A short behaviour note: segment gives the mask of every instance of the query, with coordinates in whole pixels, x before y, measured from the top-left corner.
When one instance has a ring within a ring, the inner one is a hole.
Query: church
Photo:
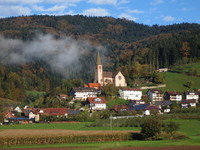
[[[120,71],[118,72],[104,72],[103,70],[103,66],[101,60],[101,58],[99,52],[97,54],[96,60],[95,77],[95,81],[93,82],[98,83],[102,86],[109,84],[113,84],[118,87],[126,87],[127,85],[126,80],[122,73]]]

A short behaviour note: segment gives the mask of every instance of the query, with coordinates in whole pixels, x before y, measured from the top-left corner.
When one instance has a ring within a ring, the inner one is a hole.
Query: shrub
[[[141,132],[145,139],[156,139],[156,137],[161,131],[162,123],[158,118],[154,117],[149,117],[148,119],[147,117],[141,126],[142,130],[141,128]]]

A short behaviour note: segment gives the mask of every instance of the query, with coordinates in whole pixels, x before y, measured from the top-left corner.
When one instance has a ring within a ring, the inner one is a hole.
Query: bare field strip
[[[133,133],[133,131],[87,131],[71,130],[53,129],[27,129],[29,130],[23,129],[7,129],[5,130],[0,130],[0,137],[26,137],[41,136],[39,137],[46,136],[58,136],[75,135],[87,135],[102,134],[106,134],[129,133]]]

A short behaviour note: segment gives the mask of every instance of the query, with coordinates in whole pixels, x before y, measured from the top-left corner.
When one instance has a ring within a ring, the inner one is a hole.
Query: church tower
[[[96,83],[100,83],[102,87],[103,85],[103,68],[100,55],[98,51],[96,58],[96,62],[95,75],[95,81]]]

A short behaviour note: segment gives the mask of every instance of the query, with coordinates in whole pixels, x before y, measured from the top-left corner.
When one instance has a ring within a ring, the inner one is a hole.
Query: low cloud
[[[80,60],[84,54],[85,54],[92,51],[102,50],[104,48],[100,47],[96,47],[92,45],[87,41],[75,40],[70,37],[64,37],[60,39],[56,39],[51,35],[47,34],[49,35],[39,35],[34,39],[31,41],[27,41],[25,42],[21,40],[13,39],[5,39],[4,37],[0,36],[0,62],[4,64],[14,64],[19,65],[27,63],[34,61],[38,59],[43,61],[49,65],[53,71],[55,71],[63,75],[64,76],[69,75],[69,72],[79,72],[82,68],[82,66]]]

